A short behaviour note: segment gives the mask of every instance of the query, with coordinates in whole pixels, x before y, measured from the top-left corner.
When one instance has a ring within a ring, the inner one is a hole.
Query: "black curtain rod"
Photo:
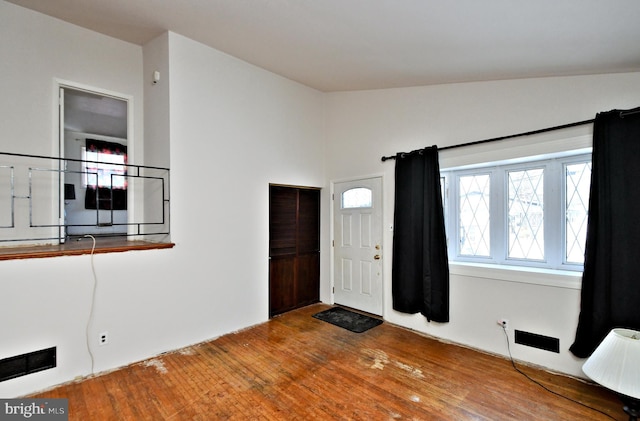
[[[481,144],[513,138],[526,136],[573,127],[583,125],[594,123],[594,119],[586,120],[547,128],[521,133],[498,137],[484,140],[476,141],[438,148],[439,151]],[[628,115],[640,113],[640,107],[638,107],[633,109],[620,111],[620,117],[623,118]],[[392,156],[383,156],[381,159],[383,162],[387,160],[396,159],[396,155]],[[408,153],[416,152],[420,150],[416,150]]]
[[[628,115],[639,113],[640,113],[640,107],[638,107],[636,108],[624,111],[620,111],[620,117],[623,118]]]
[[[548,132],[583,125],[594,123],[594,118],[589,120],[586,120],[547,128],[521,133],[487,139],[443,147],[438,149],[440,151],[481,144],[513,138],[526,136]],[[391,156],[384,156],[381,158],[382,162],[393,159],[397,159],[395,155]],[[416,152],[420,150],[416,150],[408,153]],[[623,116],[621,112],[621,117]]]

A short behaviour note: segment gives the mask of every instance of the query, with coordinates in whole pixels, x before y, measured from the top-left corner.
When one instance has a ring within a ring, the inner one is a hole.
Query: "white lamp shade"
[[[633,398],[640,399],[640,332],[628,329],[619,328],[611,331],[588,359],[583,366],[583,372],[590,378],[601,385],[616,392]]]

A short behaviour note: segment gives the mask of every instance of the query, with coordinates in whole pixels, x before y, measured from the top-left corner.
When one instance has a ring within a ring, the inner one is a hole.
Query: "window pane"
[[[544,170],[540,168],[521,171],[508,171],[508,258],[539,260],[544,260],[544,229],[543,206],[543,190]]]
[[[353,188],[342,193],[342,208],[368,208],[372,207],[372,191],[367,188]]]
[[[583,264],[584,258],[587,224],[591,171],[591,162],[583,162],[565,166],[566,188],[566,199],[565,210],[566,214],[565,239],[565,247],[566,253],[565,258],[567,263]]]
[[[481,175],[463,176],[459,177],[459,230],[460,254],[470,256],[490,256],[490,174]]]
[[[126,172],[126,155],[120,154],[110,154],[91,151],[87,151],[86,147],[82,147],[82,160],[84,161],[85,169],[83,176],[83,187],[104,187],[118,189],[126,189],[127,185]],[[85,162],[87,161],[100,161],[98,162]]]

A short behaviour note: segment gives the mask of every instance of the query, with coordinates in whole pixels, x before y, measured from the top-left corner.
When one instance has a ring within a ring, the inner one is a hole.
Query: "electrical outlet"
[[[109,338],[108,332],[105,331],[105,332],[100,333],[98,339],[99,345],[103,346],[108,344]]]
[[[508,327],[509,323],[508,319],[502,318],[501,318],[497,320],[497,324],[502,327],[506,330],[508,330]]]

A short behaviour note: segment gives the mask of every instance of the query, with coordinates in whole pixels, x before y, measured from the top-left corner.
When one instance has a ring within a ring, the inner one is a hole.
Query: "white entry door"
[[[382,266],[383,252],[381,248],[382,242],[382,177],[364,179],[334,184],[334,299],[336,303],[377,315],[382,315]]]

